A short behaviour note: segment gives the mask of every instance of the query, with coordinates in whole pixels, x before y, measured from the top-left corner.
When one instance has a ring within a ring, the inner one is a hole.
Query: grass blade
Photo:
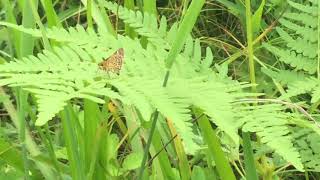
[[[76,125],[75,121],[77,121],[72,114],[72,109],[71,105],[68,105],[62,112],[61,114],[63,130],[63,134],[66,142],[66,146],[70,164],[72,176],[74,179],[83,180],[85,179],[85,172],[83,162],[80,153],[81,149],[79,149],[77,137],[79,137],[76,132],[75,123]]]
[[[205,141],[208,145],[209,151],[213,157],[216,164],[217,169],[221,179],[236,180],[236,178],[229,163],[227,158],[223,151],[218,138],[215,131],[211,126],[210,122],[206,116],[203,116],[199,118],[198,123],[203,135]],[[201,111],[198,109],[194,109],[195,114],[198,118],[201,114]]]
[[[25,126],[26,128],[25,121],[25,106],[27,99],[27,94],[21,89],[17,89],[17,91],[18,91],[16,96],[18,99],[17,98],[18,105],[18,109],[17,109],[19,120],[20,125],[19,132],[19,139],[21,144],[23,163],[24,161],[24,171],[25,177],[27,180],[30,178],[29,173],[29,164],[27,156],[26,142],[26,138],[25,135],[26,131]]]
[[[54,26],[61,27],[61,24],[54,9],[52,2],[52,0],[44,0],[42,1],[41,1],[45,11],[45,13],[47,17],[48,27],[52,27]]]
[[[92,16],[95,22],[99,28],[98,30],[102,33],[105,32],[109,32],[112,34],[116,36],[116,33],[109,18],[108,18],[107,14],[104,9],[103,2],[102,0],[98,0],[98,6],[93,0],[92,3]],[[85,5],[83,6],[87,6],[87,0],[81,0],[81,2]]]
[[[178,136],[174,139],[174,143],[177,154],[179,161],[179,165],[181,178],[182,180],[186,180],[191,179],[191,171],[186,153],[185,153],[183,145],[180,137]],[[175,129],[171,120],[169,119],[167,119],[167,122],[172,135],[178,134],[177,133]]]
[[[186,39],[189,34],[192,30],[199,14],[200,14],[201,9],[205,2],[205,0],[193,0],[190,5],[179,27],[176,38],[167,58],[166,59],[167,67],[170,69],[173,64],[174,60],[175,60],[178,53],[180,52],[184,45]]]
[[[144,0],[143,4],[144,12],[148,12],[146,13],[157,15],[156,2],[156,0]]]
[[[134,30],[135,29],[133,29],[129,26],[126,24],[125,25],[125,32],[129,37],[134,38],[137,36],[137,35]],[[125,0],[124,2],[124,6],[128,9],[134,10],[135,4],[134,5],[134,0]]]
[[[258,180],[256,169],[254,163],[254,156],[252,151],[250,139],[250,135],[249,132],[242,132],[243,140],[244,158],[245,167],[246,173],[246,178],[252,180]]]
[[[84,134],[85,154],[85,161],[87,174],[90,168],[90,165],[92,161],[92,155],[94,151],[93,147],[95,146],[95,141],[92,140],[96,139],[96,137],[97,129],[99,125],[99,119],[100,121],[99,114],[100,114],[98,105],[95,103],[89,100],[85,100],[84,103]]]
[[[86,6],[87,10],[87,16],[88,28],[93,28],[92,15],[92,0],[87,0],[87,8]]]

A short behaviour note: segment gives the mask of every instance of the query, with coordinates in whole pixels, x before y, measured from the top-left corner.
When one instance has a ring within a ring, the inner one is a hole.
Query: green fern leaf
[[[142,13],[138,11],[136,12],[132,10],[130,10],[118,5],[117,3],[113,3],[109,1],[105,1],[104,6],[119,16],[119,18],[123,20],[126,24],[133,28],[138,34],[143,36],[147,38],[149,42],[156,46],[169,47],[167,42],[164,40],[166,36],[166,29],[167,25],[165,17],[162,17],[161,20],[160,26],[158,29],[157,17],[152,14],[151,14],[144,12],[143,16]]]
[[[244,114],[240,120],[244,123],[242,127],[243,131],[255,132],[261,138],[261,142],[264,143],[270,147],[275,150],[275,152],[283,157],[287,161],[293,164],[298,170],[303,171],[303,166],[301,162],[300,156],[297,149],[293,145],[292,140],[288,126],[288,122],[287,118],[289,117],[286,113],[282,112],[284,108],[280,105],[260,105],[248,111]]]
[[[319,80],[318,80],[314,78],[309,78],[302,81],[296,81],[296,82],[289,85],[288,88],[287,93],[281,97],[283,99],[288,98],[299,95],[307,93],[311,93],[318,89],[320,84]],[[317,102],[315,101],[319,100],[320,96],[313,96],[312,98],[312,102]],[[315,95],[319,93],[314,93]]]
[[[298,70],[304,70],[310,74],[314,74],[317,70],[318,46],[318,38],[318,25],[317,21],[318,13],[317,1],[311,1],[310,5],[306,4],[297,3],[293,1],[289,0],[288,3],[292,7],[292,11],[284,14],[283,18],[279,19],[281,26],[276,28],[277,31],[284,43],[285,43],[286,47],[273,45],[269,44],[264,44],[264,47],[278,57],[279,57],[279,60],[290,65]]]
[[[320,140],[319,142],[320,135],[309,129],[296,127],[297,128],[292,128],[291,131],[295,140],[294,143],[295,147],[299,150],[301,157],[303,163],[306,169],[312,170],[315,171],[320,172],[320,150],[319,152],[320,146]]]
[[[245,103],[235,103],[243,98],[257,95],[240,91],[248,85],[235,82],[228,78],[225,73],[218,74],[210,67],[213,62],[213,56],[211,50],[207,49],[206,54],[202,55],[199,40],[194,40],[190,35],[182,53],[179,54],[171,70],[171,75],[167,87],[161,87],[166,70],[164,59],[168,54],[167,50],[177,31],[178,24],[174,24],[167,33],[167,21],[162,17],[159,27],[156,18],[147,14],[142,18],[141,13],[130,11],[113,3],[108,2],[104,5],[115,13],[119,11],[119,17],[125,21],[141,35],[147,37],[149,42],[146,48],[141,47],[139,39],[134,40],[128,37],[120,35],[116,38],[107,33],[99,34],[90,29],[86,30],[80,26],[66,30],[59,28],[51,28],[46,30],[48,38],[63,43],[61,47],[56,47],[52,51],[45,51],[36,57],[32,56],[0,65],[0,85],[19,86],[33,93],[37,99],[39,113],[36,125],[42,125],[54,117],[73,98],[87,99],[99,103],[104,103],[104,96],[114,99],[118,99],[121,103],[135,107],[146,121],[151,117],[152,112],[156,109],[165,117],[171,119],[186,148],[188,153],[194,153],[199,149],[199,145],[194,141],[199,137],[193,132],[191,120],[190,107],[196,106],[202,109],[218,127],[232,138],[238,145],[238,137],[237,130],[242,128],[248,131],[255,132],[261,137],[263,143],[271,147],[286,160],[301,170],[301,163],[296,149],[292,146],[291,135],[288,129],[286,120],[290,114],[284,113],[284,109],[277,106],[259,106],[248,109]],[[119,75],[101,71],[98,64],[120,48],[124,49],[124,63]],[[280,48],[268,45],[276,50],[279,56],[284,56],[283,61],[287,61],[294,67],[301,68],[311,73],[315,71],[313,62],[301,65],[297,53],[293,54]],[[29,29],[2,22],[1,24],[30,34],[35,37],[41,37],[40,31],[35,29]],[[274,142],[276,137],[282,144],[278,145]],[[301,56],[305,55],[312,56],[303,50]],[[225,66],[219,69],[224,72]],[[296,58],[290,61],[291,56]],[[291,48],[296,48],[292,44]],[[265,115],[266,119],[261,115]]]
[[[274,71],[269,69],[263,68],[262,67],[261,71],[270,77],[274,79],[278,82],[279,82],[284,85],[292,84],[296,82],[297,81],[302,81],[306,79],[306,74],[305,74],[302,72],[297,72],[293,71],[285,70]]]

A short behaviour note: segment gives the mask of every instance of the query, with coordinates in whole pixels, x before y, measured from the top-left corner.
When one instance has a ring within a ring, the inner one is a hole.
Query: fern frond
[[[38,57],[32,56],[25,57],[20,60],[11,61],[5,64],[0,67],[0,71],[5,72],[65,72],[69,71],[83,68],[90,69],[89,72],[97,68],[97,64],[93,62],[93,60],[90,54],[81,52],[76,49],[75,50],[75,46],[65,46],[62,48],[57,48],[59,47],[53,48],[55,52],[51,52],[46,50],[38,54]],[[103,55],[97,53],[95,58],[99,59],[103,59]]]
[[[109,43],[105,46],[92,46],[91,43],[76,44],[73,42],[59,48],[55,48],[55,52],[45,51],[39,54],[37,58],[31,56],[23,61],[16,61],[2,65],[0,69],[3,73],[0,82],[1,85],[20,86],[34,94],[38,100],[39,114],[35,125],[43,125],[48,121],[65,106],[68,101],[74,98],[81,98],[89,99],[98,103],[105,103],[99,96],[105,96],[118,99],[123,103],[136,106],[146,120],[150,118],[152,111],[157,108],[164,116],[172,120],[180,136],[188,146],[188,152],[195,152],[198,146],[194,141],[196,136],[192,132],[190,120],[191,116],[187,105],[181,103],[179,99],[170,96],[165,88],[162,87],[162,78],[166,70],[164,62],[159,61],[151,52],[139,47],[138,40],[133,40],[119,35],[119,42],[123,42],[125,51],[124,67],[120,75],[114,79],[108,77],[106,73],[100,72],[98,62],[102,60],[105,53],[101,53],[104,49],[108,49]],[[105,89],[106,83],[117,88],[121,95],[109,89]],[[146,64],[150,65],[146,69]],[[100,86],[92,86],[98,84]]]
[[[170,71],[171,75],[167,87],[162,87],[162,82],[166,71],[165,58],[168,54],[167,49],[174,38],[178,25],[174,24],[168,33],[166,19],[162,19],[159,27],[156,18],[148,15],[142,18],[141,14],[131,11],[112,3],[106,2],[106,7],[113,11],[118,11],[121,18],[135,29],[139,34],[148,38],[149,42],[147,48],[142,48],[139,39],[134,40],[128,37],[120,35],[116,38],[109,34],[99,34],[90,29],[86,30],[80,26],[66,30],[57,28],[46,29],[47,37],[61,43],[61,47],[56,47],[52,51],[45,51],[36,57],[32,56],[0,65],[0,85],[20,86],[36,95],[39,111],[36,125],[42,125],[54,117],[73,98],[87,99],[99,103],[104,103],[104,96],[114,99],[118,99],[121,103],[135,107],[146,121],[151,117],[152,112],[156,109],[166,118],[170,118],[187,148],[187,153],[195,153],[199,146],[194,140],[198,137],[193,133],[191,119],[190,107],[196,106],[202,109],[220,129],[226,132],[238,145],[238,137],[237,130],[241,128],[248,131],[255,132],[261,137],[262,142],[270,146],[279,154],[294,165],[300,170],[301,164],[298,153],[292,145],[291,138],[286,119],[289,115],[283,112],[284,109],[277,106],[260,106],[245,110],[246,104],[235,103],[238,99],[256,95],[242,92],[240,91],[248,85],[235,82],[227,78],[224,73],[218,74],[210,67],[213,62],[213,56],[211,50],[207,49],[206,54],[202,54],[199,40],[195,40],[190,36],[182,53],[177,56],[177,60]],[[119,75],[110,76],[99,69],[98,63],[109,57],[120,48],[124,48],[124,63]],[[8,27],[12,27],[37,37],[41,36],[39,30],[29,29],[6,23],[0,23]],[[314,71],[314,64],[296,65],[293,61],[291,64],[299,68],[305,69],[310,72]],[[279,56],[284,54],[279,47],[273,47],[279,50]],[[274,142],[277,137],[280,145]],[[295,61],[298,57],[294,53]]]
[[[280,105],[276,105],[270,104],[272,105],[262,105],[254,107],[250,107],[246,113],[243,113],[239,120],[243,122],[242,131],[255,132],[261,138],[261,142],[267,145],[272,148],[275,152],[281,156],[287,161],[291,163],[299,170],[303,171],[303,167],[300,156],[297,149],[293,145],[293,140],[290,134],[290,131],[288,125],[288,119],[289,115],[283,112],[284,108]]]
[[[187,152],[194,153],[198,148],[194,141],[196,137],[192,132],[190,111],[187,104],[179,97],[175,97],[168,93],[167,89],[161,86],[162,78],[154,79],[145,79],[141,82],[141,78],[126,78],[125,80],[119,79],[111,80],[109,83],[118,89],[121,95],[126,98],[133,102],[144,118],[148,119],[155,108],[160,112],[166,117],[172,120],[177,131],[183,140],[185,144],[188,144],[187,148]]]
[[[297,81],[294,83],[289,85],[288,88],[287,93],[280,98],[288,98],[299,95],[307,93],[311,93],[312,99],[311,98],[311,103],[314,103],[320,100],[320,91],[319,93],[320,82],[318,79],[314,78],[311,77],[302,81]]]
[[[310,74],[314,74],[317,70],[318,42],[318,33],[318,26],[317,19],[318,15],[317,6],[317,2],[312,1],[309,5],[305,5],[288,0],[288,4],[293,8],[293,11],[288,13],[284,14],[284,17],[279,20],[281,26],[276,29],[281,38],[287,46],[285,47],[277,46],[269,44],[264,44],[264,47],[278,57],[279,57],[279,60],[290,65],[298,70],[304,70]]]
[[[261,71],[270,77],[274,79],[278,82],[279,82],[284,85],[292,84],[297,81],[304,81],[302,80],[306,79],[306,74],[305,74],[302,72],[297,72],[293,71],[285,70],[274,71],[269,69],[263,68],[262,67]]]
[[[296,127],[291,129],[292,136],[295,140],[294,142],[294,146],[298,149],[301,156],[302,161],[306,169],[308,169],[314,171],[320,172],[320,143],[319,138],[320,140],[320,135],[309,129]]]
[[[318,1],[309,1],[313,4],[311,5],[308,4],[304,5],[300,3],[297,3],[293,1],[289,0],[288,2],[290,5],[292,7],[300,11],[313,15],[317,15],[318,14],[318,10],[317,12],[318,8],[315,5],[319,4],[316,2]]]
[[[25,88],[25,90],[34,93],[36,98],[37,98],[38,109],[39,113],[38,112],[36,124],[37,126],[41,126],[45,124],[49,120],[50,120],[67,105],[67,101],[73,98],[67,93],[60,91],[49,91],[41,90],[37,89]]]
[[[287,19],[293,20],[299,22],[303,22],[306,26],[313,27],[313,28],[317,26],[317,19],[316,17],[306,13],[290,12],[289,13],[285,13],[284,16]]]
[[[67,86],[64,84],[47,84],[35,83],[31,84],[28,80],[26,83],[20,83],[19,86],[28,87],[31,88],[23,88],[26,90],[34,94],[37,99],[37,103],[39,108],[39,112],[37,122],[36,120],[36,125],[40,126],[45,124],[49,120],[53,118],[59,111],[63,109],[67,102],[74,98],[88,99],[94,102],[102,104],[105,103],[104,99],[99,98],[99,96],[107,96],[114,99],[117,99],[127,104],[127,100],[123,98],[117,93],[113,91],[109,88],[105,88],[106,82],[98,82],[85,86],[83,84],[75,83],[71,85],[71,81]]]
[[[55,27],[44,29],[46,30],[46,34],[49,39],[52,39],[61,42],[77,42],[80,44],[88,43],[90,41],[88,40],[93,41],[97,39],[98,38],[98,34],[93,31],[95,30],[91,29],[85,30],[82,26],[78,25],[75,27],[69,27],[67,30],[62,28]],[[7,22],[0,21],[0,25],[5,26],[9,28],[12,28],[19,31],[30,35],[36,38],[40,38],[42,37],[41,30],[37,29],[26,28],[21,25],[12,24]]]
[[[295,68],[299,70],[303,70],[309,73],[310,74],[314,74],[317,70],[317,63],[314,59],[310,59],[301,55],[302,54],[297,54],[296,52],[269,45],[270,44],[264,44],[264,47],[275,55],[279,57],[279,60],[290,65]]]
[[[175,81],[171,83],[169,87],[170,93],[177,97],[184,98],[185,103],[190,105],[194,105],[202,109],[220,129],[224,131],[236,142],[238,141],[237,129],[238,127],[233,113],[233,109],[232,102],[236,100],[237,97],[235,91],[241,89],[241,86],[238,86],[239,89],[233,89],[226,85],[219,82],[211,81],[206,81],[206,77],[202,78],[196,78],[186,80],[182,80],[175,79]]]
[[[158,46],[160,45],[167,48],[169,47],[169,45],[166,40],[167,24],[166,18],[164,16],[162,17],[160,22],[160,26],[158,27],[157,17],[155,15],[144,12],[143,16],[140,11],[136,11],[130,10],[110,1],[105,1],[104,3],[105,7],[112,11],[114,13],[118,15],[120,19],[121,19],[128,25],[134,29],[138,34],[142,36],[147,37],[148,41],[152,43],[153,45]]]
[[[317,44],[313,43],[309,43],[311,40],[311,42],[315,40],[315,39],[312,33],[311,33],[309,37],[304,37],[304,39],[301,39],[300,37],[296,39],[294,39],[285,31],[281,28],[278,28],[276,29],[280,36],[284,39],[287,44],[287,47],[290,48],[296,52],[296,53],[303,54],[303,56],[307,56],[306,57],[311,59],[316,57],[317,55],[316,51],[313,51],[317,48]],[[284,21],[282,21],[282,24],[284,24]]]

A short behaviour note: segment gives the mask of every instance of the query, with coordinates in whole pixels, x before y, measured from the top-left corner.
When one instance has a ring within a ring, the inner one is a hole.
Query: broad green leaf
[[[139,168],[143,157],[143,154],[141,153],[136,152],[132,153],[127,156],[126,157],[122,165],[123,169],[128,170],[133,170]]]
[[[191,180],[206,180],[206,176],[204,170],[203,172],[203,168],[198,166],[194,166],[192,172]]]

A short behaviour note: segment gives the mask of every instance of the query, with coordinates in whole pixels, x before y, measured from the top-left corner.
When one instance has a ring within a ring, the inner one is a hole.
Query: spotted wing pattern
[[[112,55],[106,59],[105,59],[100,63],[99,64],[100,69],[101,69],[107,72],[110,72],[119,74],[123,63],[124,53],[124,52],[123,48],[120,48]]]

